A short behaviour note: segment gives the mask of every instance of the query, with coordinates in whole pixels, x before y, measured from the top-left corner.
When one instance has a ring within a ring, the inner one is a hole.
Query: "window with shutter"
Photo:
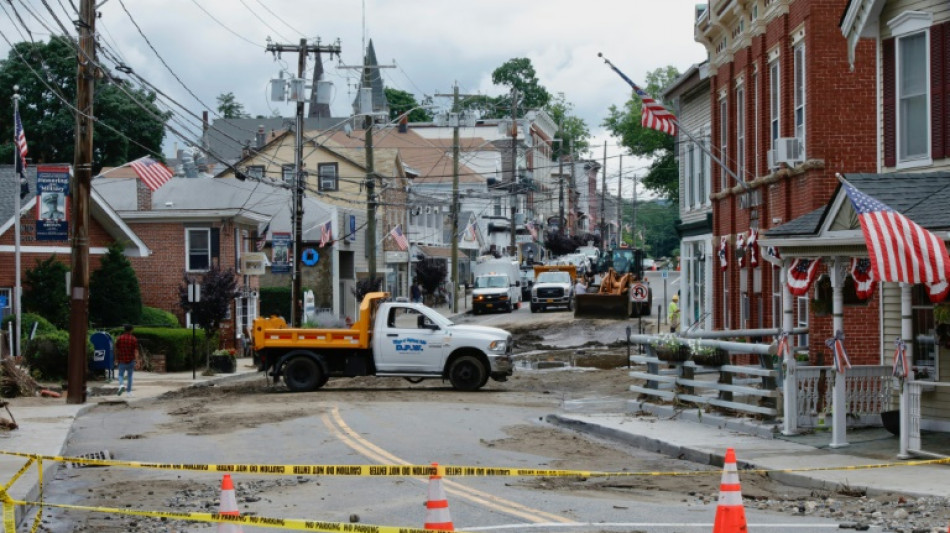
[[[896,73],[897,87],[896,103],[897,117],[897,146],[898,164],[918,162],[926,160],[929,164],[929,94],[927,49],[927,32],[919,32],[897,39]]]

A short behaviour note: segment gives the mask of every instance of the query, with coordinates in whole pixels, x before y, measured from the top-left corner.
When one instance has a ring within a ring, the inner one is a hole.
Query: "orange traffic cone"
[[[222,482],[219,510],[220,515],[239,517],[239,512],[236,499],[235,491],[232,480],[229,474],[224,474]],[[244,533],[240,524],[235,524],[220,522],[218,524],[218,533]]]
[[[736,464],[734,448],[728,448],[726,454],[724,468],[721,481],[719,500],[715,518],[713,533],[744,533],[748,531],[744,510],[739,479]]]
[[[426,507],[427,508],[424,529],[429,529],[447,531],[454,531],[454,526],[449,512],[447,499],[442,484],[442,477],[438,475],[438,463],[432,463],[434,471],[430,476],[430,480],[428,488],[428,497]]]

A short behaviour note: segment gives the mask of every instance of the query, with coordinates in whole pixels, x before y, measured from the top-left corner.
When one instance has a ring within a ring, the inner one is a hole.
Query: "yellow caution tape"
[[[378,477],[431,476],[436,475],[444,477],[588,477],[689,476],[719,474],[719,470],[689,471],[622,471],[618,472],[554,469],[538,469],[495,467],[448,465],[343,465],[321,464],[219,464],[165,463],[107,460],[58,456],[49,456],[0,451],[1,454],[34,458],[40,461],[46,460],[77,463],[89,465],[194,472],[313,476]],[[742,473],[782,473],[874,469],[942,464],[950,464],[950,458],[933,459],[859,465],[780,469],[742,469]]]
[[[11,479],[7,484],[3,486],[3,490],[8,490],[29,468],[36,460],[36,458],[31,457],[24,465]]]
[[[244,515],[238,516],[215,513],[136,510],[124,508],[92,507],[64,504],[43,503],[45,507],[126,515],[198,522],[229,523],[269,528],[276,528],[305,531],[318,531],[330,533],[432,533],[436,530],[427,529],[354,523],[345,523],[298,519],[273,518],[254,515]],[[15,502],[24,505],[40,505],[40,502],[19,501]]]

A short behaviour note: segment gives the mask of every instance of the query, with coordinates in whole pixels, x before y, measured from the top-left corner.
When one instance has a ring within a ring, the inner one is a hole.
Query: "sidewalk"
[[[65,449],[74,420],[85,411],[101,403],[132,403],[159,396],[168,392],[196,386],[207,386],[241,378],[258,371],[251,364],[251,358],[239,358],[235,373],[203,376],[199,368],[193,380],[191,371],[166,373],[135,371],[133,379],[133,397],[117,396],[114,391],[118,388],[118,382],[91,381],[87,382],[87,403],[82,405],[66,404],[65,395],[60,399],[36,397],[8,399],[10,411],[19,427],[15,430],[0,432],[0,450],[4,451],[46,455],[61,455]],[[33,465],[9,489],[8,493],[13,499],[35,501],[38,494],[37,465]],[[10,482],[26,462],[25,458],[0,454],[0,486]],[[57,466],[48,462],[43,462],[44,480],[50,479],[50,469]],[[23,507],[17,506],[17,516],[19,520]],[[1,416],[10,416],[5,411],[0,410]],[[104,395],[92,395],[97,392]]]
[[[704,414],[702,422],[689,420],[695,413],[669,411],[652,414],[637,411],[635,402],[628,402],[625,413],[585,414],[565,413],[548,415],[547,420],[554,424],[599,436],[650,451],[699,463],[722,467],[726,448],[734,448],[739,469],[784,470],[800,470],[795,472],[770,472],[769,477],[794,486],[826,490],[844,487],[866,491],[868,497],[888,493],[899,493],[916,497],[935,496],[944,498],[950,496],[950,486],[946,481],[950,468],[947,464],[907,465],[914,462],[897,460],[898,439],[879,427],[849,431],[847,437],[849,445],[835,449],[828,447],[831,437],[828,432],[804,435],[784,436],[774,432],[774,426],[753,422],[746,424],[735,419]],[[861,468],[885,463],[903,466]],[[836,470],[818,470],[831,467]]]

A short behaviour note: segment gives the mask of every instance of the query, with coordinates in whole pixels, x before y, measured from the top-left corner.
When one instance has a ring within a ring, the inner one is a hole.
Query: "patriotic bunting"
[[[728,236],[721,236],[720,246],[718,252],[720,263],[721,271],[726,271],[728,267]]]
[[[751,229],[746,245],[748,257],[748,260],[750,268],[757,268],[759,263],[759,246],[757,241],[758,237],[758,233],[756,229]]]
[[[788,333],[783,331],[779,336],[778,340],[777,349],[777,355],[784,358],[784,360],[789,361],[792,359]]]
[[[737,238],[736,247],[737,267],[740,269],[744,268],[745,264],[745,259],[746,249],[745,238],[744,233],[739,233]]]
[[[866,258],[852,258],[850,266],[850,274],[855,283],[855,288],[857,297],[862,300],[866,300],[873,295],[875,286],[875,278],[870,260]]]
[[[895,350],[892,375],[899,378],[904,378],[909,376],[910,372],[909,363],[906,354],[906,345],[900,337],[897,337],[895,341]]]
[[[781,256],[777,247],[773,246],[768,246],[766,249],[766,255],[776,260],[781,259]]]
[[[832,338],[826,340],[826,346],[833,351],[835,368],[836,372],[844,374],[846,370],[852,368],[843,344],[845,337],[841,330],[837,330]]]
[[[820,263],[820,259],[814,259],[796,258],[789,267],[788,278],[788,285],[790,293],[795,296],[802,296],[806,294],[810,288],[815,278]]]

